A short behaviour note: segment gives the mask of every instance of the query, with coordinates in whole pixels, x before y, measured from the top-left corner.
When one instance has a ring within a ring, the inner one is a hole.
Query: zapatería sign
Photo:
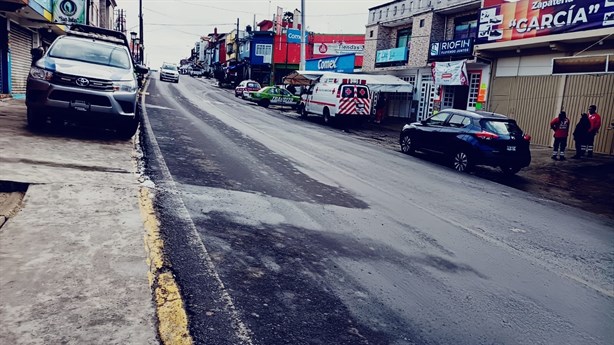
[[[86,7],[85,0],[55,0],[53,4],[53,18],[54,22],[60,23],[71,24],[85,24],[86,20]]]
[[[485,0],[479,17],[477,43],[480,44],[513,40],[557,34],[607,28],[614,28],[614,0],[545,0],[541,1],[529,0],[522,0],[511,2],[504,0]]]

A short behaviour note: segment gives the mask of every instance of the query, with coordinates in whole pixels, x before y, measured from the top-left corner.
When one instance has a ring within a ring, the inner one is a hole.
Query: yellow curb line
[[[148,279],[153,292],[158,322],[158,332],[163,345],[192,345],[193,341],[189,333],[187,315],[185,311],[183,301],[180,294],[178,285],[171,272],[163,271],[163,267],[169,267],[163,252],[164,244],[160,234],[159,222],[156,216],[149,188],[141,187],[139,192],[140,208],[146,232],[144,238],[145,246],[147,253],[147,263],[149,268]]]

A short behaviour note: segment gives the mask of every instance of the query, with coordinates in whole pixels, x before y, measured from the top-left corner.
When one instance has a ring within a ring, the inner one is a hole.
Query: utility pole
[[[306,29],[305,24],[305,0],[301,0],[301,40],[300,61],[299,70],[305,70],[306,51],[305,32]]]
[[[139,63],[143,65],[144,55],[144,39],[143,18],[143,14],[142,12],[143,8],[142,4],[142,0],[139,0],[139,22],[140,34],[139,32],[140,40],[140,59]]]

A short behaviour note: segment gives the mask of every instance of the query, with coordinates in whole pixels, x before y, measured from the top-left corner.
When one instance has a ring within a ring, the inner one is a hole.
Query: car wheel
[[[257,103],[261,106],[265,108],[269,108],[267,107],[271,104],[270,103],[268,100],[264,99],[265,100],[261,100]]]
[[[235,97],[238,98],[239,96],[240,95],[235,92]]]
[[[512,176],[519,172],[521,169],[521,167],[517,166],[501,166],[500,168],[504,175],[508,176]]]
[[[404,133],[401,138],[400,141],[401,152],[405,153],[406,154],[412,154],[415,152],[415,148],[413,140],[410,134],[408,133]]]
[[[324,123],[327,125],[332,125],[333,120],[330,115],[330,112],[328,108],[324,108],[323,113],[324,119]]]
[[[455,153],[454,154],[452,158],[452,166],[456,171],[463,172],[467,172],[471,170],[473,162],[469,154],[464,150],[460,150]]]
[[[29,128],[35,130],[40,129],[45,125],[46,121],[46,117],[37,111],[28,106],[27,111],[27,124]]]

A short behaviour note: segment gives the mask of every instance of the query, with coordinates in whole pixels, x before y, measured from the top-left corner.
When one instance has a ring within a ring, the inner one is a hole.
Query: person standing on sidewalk
[[[587,149],[587,143],[589,132],[590,127],[590,123],[589,118],[587,113],[582,113],[580,119],[575,128],[573,133],[575,144],[576,150],[576,154],[571,158],[576,159],[580,159],[584,154]]]
[[[593,153],[593,148],[595,136],[596,136],[601,126],[601,119],[600,115],[596,112],[597,108],[596,105],[591,105],[589,108],[589,113],[588,117],[590,125],[588,132],[587,143],[587,157],[592,157]]]
[[[552,157],[553,160],[557,160],[557,156],[558,154],[558,159],[562,161],[566,159],[565,156],[565,152],[569,130],[569,120],[566,115],[567,112],[561,111],[557,117],[553,119],[550,123],[551,129],[554,130],[554,143]]]

